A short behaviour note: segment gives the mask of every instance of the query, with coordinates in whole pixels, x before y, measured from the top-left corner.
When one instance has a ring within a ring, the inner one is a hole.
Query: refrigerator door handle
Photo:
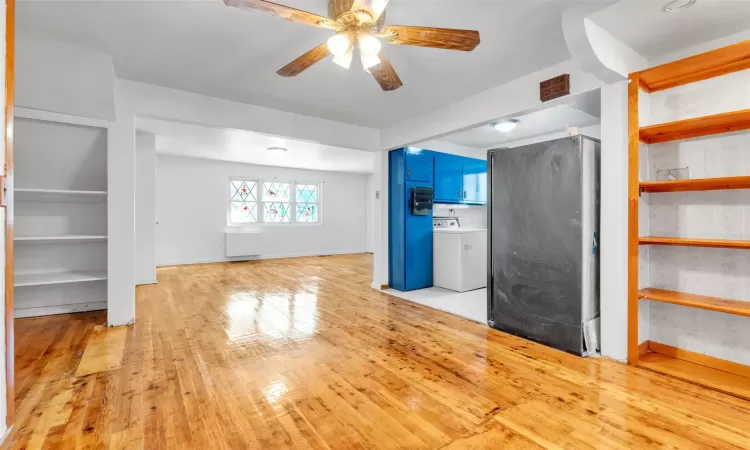
[[[597,254],[598,246],[597,236],[597,232],[593,232],[592,252],[592,255],[596,255]]]

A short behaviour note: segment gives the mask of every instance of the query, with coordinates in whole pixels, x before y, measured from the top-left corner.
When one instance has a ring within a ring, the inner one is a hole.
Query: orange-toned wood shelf
[[[675,237],[665,237],[650,236],[646,237],[639,237],[639,245],[657,245],[680,246],[704,247],[719,248],[742,249],[750,249],[750,241],[734,240],[706,239],[685,238]]]
[[[750,176],[740,176],[736,177],[707,178],[699,179],[693,179],[666,181],[644,181],[640,182],[640,188],[642,192],[654,193],[669,192],[692,191],[724,190],[741,189],[750,189]]]
[[[654,352],[649,352],[639,358],[638,366],[691,383],[719,391],[737,397],[750,400],[750,378],[686,360]]]
[[[744,41],[712,51],[644,70],[640,72],[640,88],[648,92],[654,92],[739,71],[750,68],[750,41]]]
[[[644,299],[708,310],[750,317],[750,301],[743,301],[714,297],[685,293],[674,291],[651,288],[639,290],[639,297]]]
[[[713,115],[647,126],[639,128],[639,137],[641,142],[651,144],[711,135],[750,129],[750,109],[746,109]]]

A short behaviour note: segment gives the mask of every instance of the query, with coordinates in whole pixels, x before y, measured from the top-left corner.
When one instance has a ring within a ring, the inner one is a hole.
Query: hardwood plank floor
[[[372,260],[369,254],[160,268],[157,284],[137,288],[137,325],[119,329],[100,330],[106,315],[101,312],[17,320],[16,325],[16,421],[10,444],[13,448],[254,449],[298,448],[327,449],[402,448],[406,449],[659,448],[750,448],[750,402],[606,359],[583,359],[492,330],[487,327],[370,289]]]

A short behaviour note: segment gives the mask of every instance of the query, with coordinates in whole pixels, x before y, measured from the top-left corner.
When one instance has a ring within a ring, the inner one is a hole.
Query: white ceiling
[[[490,125],[484,125],[443,137],[439,140],[461,145],[483,149],[500,147],[510,142],[564,131],[566,122],[570,127],[583,127],[600,124],[600,90],[595,90],[571,98],[569,102],[543,109],[523,115],[515,116],[520,122],[511,132],[503,133],[496,130]]]
[[[750,28],[750,0],[699,0],[691,7],[684,10],[671,13],[662,12],[662,8],[667,4],[669,0],[623,0],[594,14],[590,18],[600,26],[644,57],[653,58],[719,38]]]
[[[318,170],[365,173],[373,173],[375,153],[335,147],[315,143],[261,134],[244,130],[215,128],[155,119],[138,117],[136,125],[137,129],[156,135],[156,153],[161,154],[273,166]],[[288,152],[268,151],[268,147],[286,147]]]
[[[376,82],[354,64],[349,72],[328,61],[322,61],[297,77],[286,79],[275,74],[276,70],[328,38],[330,31],[289,22],[258,12],[250,12],[224,6],[222,0],[164,1],[121,0],[117,1],[21,1],[17,4],[17,27],[20,32],[35,33],[102,50],[112,55],[117,73],[120,77],[293,112],[378,128],[386,127],[403,120],[451,103],[523,75],[570,58],[561,30],[561,11],[584,2],[561,0],[392,0],[387,9],[386,24],[434,26],[480,30],[482,43],[471,53],[416,47],[389,45],[384,49],[405,85],[395,92],[382,92]],[[325,16],[328,0],[286,0],[278,2]]]

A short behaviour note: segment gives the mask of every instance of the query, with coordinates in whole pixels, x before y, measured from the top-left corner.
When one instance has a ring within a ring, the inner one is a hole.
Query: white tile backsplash
[[[647,96],[644,92],[640,97],[649,97],[649,119],[648,124],[655,124],[717,114],[725,112],[746,109],[750,109],[750,70],[746,70],[727,75],[656,92]]]
[[[649,317],[649,338],[653,341],[703,354],[709,355],[743,364],[750,365],[750,328],[745,317],[656,302],[650,302]]]
[[[646,266],[639,269],[639,285],[750,302],[750,251],[742,250],[685,247],[649,246],[647,252],[639,251],[639,263]],[[640,221],[641,235],[750,240],[750,190],[642,194],[639,215],[648,219]],[[639,318],[639,329],[653,341],[728,360],[750,365],[750,318],[654,302],[647,307],[640,305],[641,314],[648,314],[648,319]],[[647,169],[640,168],[642,179],[657,180],[657,171],[689,167],[689,178],[708,178],[750,175],[750,131],[739,132],[650,145],[641,151],[641,158],[647,160]],[[646,120],[640,125],[662,123],[750,108],[750,70],[640,96],[649,98]]]
[[[461,227],[466,228],[470,228],[487,229],[487,207],[483,205],[442,204],[434,204],[433,209],[433,216],[442,216],[446,217],[451,216],[458,217]]]

